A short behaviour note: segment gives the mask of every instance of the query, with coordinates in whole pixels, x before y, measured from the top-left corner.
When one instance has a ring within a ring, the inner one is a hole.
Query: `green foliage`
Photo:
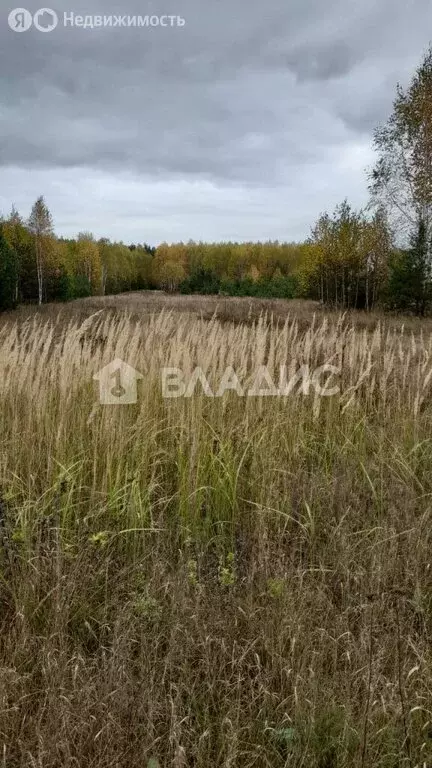
[[[233,552],[229,552],[225,557],[221,556],[219,560],[219,582],[221,586],[225,587],[229,587],[233,586],[236,582],[235,559],[235,555]]]
[[[52,269],[47,276],[46,285],[46,293],[47,301],[51,301],[66,302],[74,298],[73,281],[72,277],[69,275],[64,265],[60,265]]]
[[[200,266],[192,272],[192,274],[181,283],[179,287],[180,292],[184,294],[196,293],[205,295],[212,294],[218,294],[221,286],[221,282],[217,275],[212,271]]]
[[[93,295],[118,293],[126,291],[150,289],[156,287],[152,274],[155,249],[147,245],[126,245],[103,239],[96,241],[91,233],[85,232],[79,233],[76,239],[55,238],[52,217],[42,196],[35,203],[28,221],[24,221],[13,206],[8,217],[0,219],[6,243],[14,254],[15,278],[13,288],[8,287],[8,281],[13,280],[10,264],[5,255],[3,259],[5,272],[3,283],[4,299],[0,306],[5,309],[20,303],[67,301]]]
[[[17,303],[16,296],[17,270],[17,259],[15,251],[9,245],[3,233],[3,228],[0,228],[0,310],[14,309]]]
[[[276,579],[269,579],[267,583],[267,590],[270,597],[274,599],[280,599],[284,595],[286,588],[286,584],[284,580],[275,578]]]
[[[286,277],[277,275],[270,278],[261,278],[255,282],[249,278],[237,280],[228,280],[222,281],[220,289],[223,294],[230,296],[247,296],[259,298],[277,298],[292,299],[299,295],[298,280],[293,276]]]
[[[285,276],[278,270],[270,277],[259,277],[256,281],[249,276],[242,277],[237,279],[220,279],[214,271],[199,266],[194,272],[179,285],[180,292],[186,294],[195,293],[205,295],[214,295],[221,294],[229,296],[247,296],[261,298],[284,298],[291,299],[298,295],[298,280],[293,276]]]
[[[72,282],[72,294],[73,298],[83,298],[88,297],[92,295],[91,284],[87,276],[85,275],[74,275]]]
[[[411,237],[411,247],[406,250],[402,250],[395,254],[391,262],[387,301],[391,309],[414,312],[418,315],[424,315],[430,303],[432,295],[431,276],[429,263],[430,246],[424,221],[420,219],[416,230]]]

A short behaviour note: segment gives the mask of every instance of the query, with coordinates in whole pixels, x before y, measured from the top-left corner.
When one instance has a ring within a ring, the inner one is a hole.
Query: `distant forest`
[[[43,197],[37,199],[27,220],[14,208],[0,219],[0,310],[14,309],[19,303],[62,301],[83,297],[147,289],[161,289],[174,292],[285,298],[303,297],[316,299],[335,308],[386,309],[426,314],[432,308],[432,51],[430,47],[407,89],[398,86],[392,112],[386,124],[375,131],[374,139],[377,161],[369,176],[370,202],[366,210],[356,211],[346,199],[331,213],[323,213],[311,229],[310,237],[304,243],[212,243],[194,242],[171,244],[163,243],[156,248],[143,244],[114,243],[104,238],[96,240],[91,233],[82,232],[73,240],[56,237],[51,213]]]

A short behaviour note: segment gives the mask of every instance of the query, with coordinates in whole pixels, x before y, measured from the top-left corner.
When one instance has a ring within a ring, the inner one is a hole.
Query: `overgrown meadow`
[[[379,319],[366,329],[345,315],[310,315],[306,323],[263,315],[238,322],[170,311],[140,313],[104,308],[85,318],[59,310],[11,321],[5,316],[0,326],[0,510],[1,514],[0,593],[0,756],[1,766],[104,768],[150,767],[297,768],[399,767],[426,768],[432,765],[432,571],[431,567],[432,431],[432,336],[428,330],[412,332]],[[232,391],[221,397],[162,398],[161,368],[178,367],[187,373],[199,365],[213,382],[231,365],[246,382],[261,364],[273,371],[325,364],[339,367],[339,396],[303,395],[298,387],[287,397],[239,397]],[[143,374],[136,406],[101,406],[94,374],[116,357],[128,362]]]

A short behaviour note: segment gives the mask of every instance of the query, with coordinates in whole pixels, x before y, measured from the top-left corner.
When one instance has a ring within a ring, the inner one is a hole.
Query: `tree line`
[[[104,238],[96,241],[91,233],[83,232],[74,239],[57,238],[54,234],[52,217],[43,197],[39,197],[34,204],[28,219],[24,220],[13,206],[9,215],[0,219],[0,309],[12,309],[20,303],[62,301],[94,295],[102,295],[151,288],[151,277],[152,259],[155,249],[145,244],[127,246],[122,243],[113,243]]]
[[[36,201],[26,221],[13,206],[9,215],[0,218],[0,309],[10,309],[22,302],[64,301],[75,298],[146,289],[159,289],[192,293],[289,298],[310,297],[337,308],[362,308],[368,310],[378,307],[424,314],[432,307],[432,46],[427,52],[406,90],[398,85],[392,113],[386,124],[375,131],[373,140],[378,159],[369,174],[370,202],[366,209],[357,211],[345,200],[331,213],[322,213],[312,228],[310,236],[304,243],[255,242],[243,243],[163,243],[156,248],[143,244],[112,243],[106,238],[96,240],[91,233],[82,232],[75,239],[55,238],[52,217],[43,197]]]

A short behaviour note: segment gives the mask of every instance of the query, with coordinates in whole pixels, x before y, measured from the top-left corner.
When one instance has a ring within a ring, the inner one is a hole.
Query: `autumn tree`
[[[156,284],[165,290],[172,292],[178,289],[181,283],[186,277],[185,261],[187,256],[187,251],[182,243],[170,246],[166,243],[162,243],[157,249],[153,262],[153,278]]]
[[[82,232],[78,234],[74,252],[74,267],[75,279],[87,289],[89,295],[93,295],[101,293],[101,289],[102,271],[99,247],[92,234],[88,232]]]
[[[304,251],[303,263],[299,269],[300,281],[303,291],[309,291],[323,302],[343,308],[353,307],[371,309],[378,300],[388,273],[388,261],[392,244],[390,231],[385,213],[379,208],[371,219],[367,218],[364,212],[353,210],[346,200],[337,207],[332,215],[322,214],[313,228],[311,238]]]
[[[389,264],[394,248],[393,235],[385,209],[380,205],[375,211],[370,221],[364,222],[362,234],[362,249],[365,257],[364,264],[364,282],[365,300],[364,305],[366,310],[372,309],[385,292],[389,276]]]
[[[180,284],[185,279],[185,271],[182,265],[178,261],[172,260],[168,260],[160,264],[158,271],[158,280],[162,288],[170,292],[173,292],[177,290]]]
[[[29,229],[34,238],[38,287],[38,304],[42,304],[43,298],[44,282],[44,278],[48,253],[50,248],[50,240],[53,234],[53,224],[51,215],[42,195],[40,196],[33,206],[28,223]]]
[[[382,204],[389,213],[394,216],[401,231],[416,229],[421,219],[429,234],[432,226],[432,47],[430,47],[406,91],[398,84],[392,113],[386,124],[376,129],[374,143],[378,156],[377,162],[370,175],[370,187],[373,200]]]
[[[31,299],[34,297],[35,287],[36,271],[34,265],[34,252],[32,238],[26,225],[23,219],[15,207],[13,205],[9,216],[3,220],[3,234],[7,242],[14,252],[16,261],[16,281],[14,293],[14,298],[16,303],[24,299]]]

